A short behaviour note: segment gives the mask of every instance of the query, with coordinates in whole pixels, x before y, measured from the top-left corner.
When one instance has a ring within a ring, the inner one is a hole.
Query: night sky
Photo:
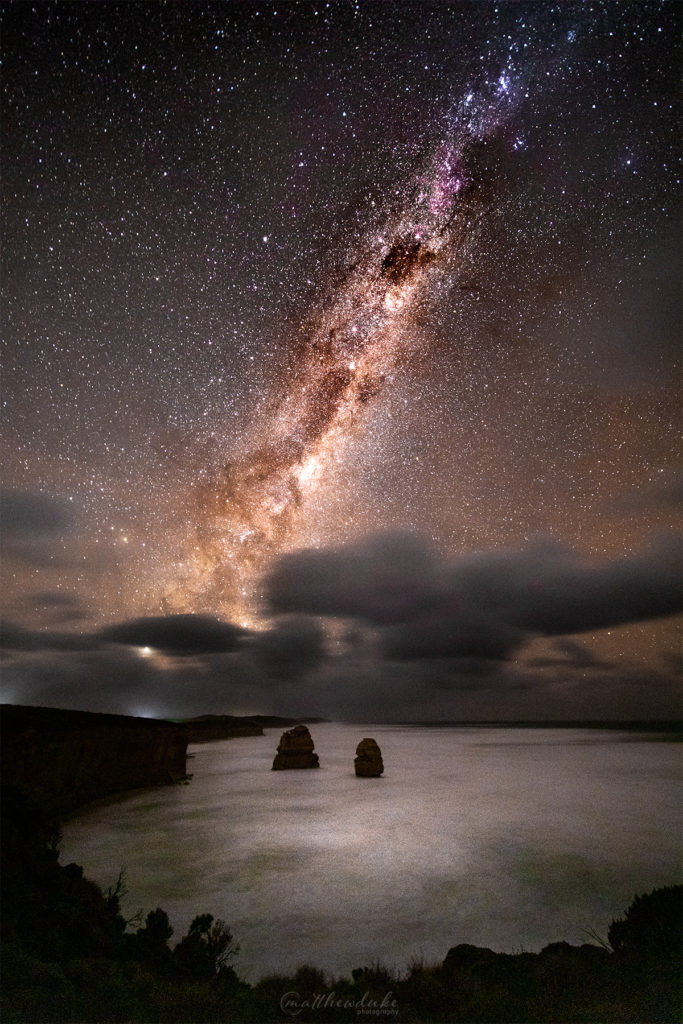
[[[680,448],[680,4],[673,2],[308,2],[158,3],[3,3],[3,383],[2,387],[3,701],[150,715],[263,712],[367,719],[660,718],[680,709]]]

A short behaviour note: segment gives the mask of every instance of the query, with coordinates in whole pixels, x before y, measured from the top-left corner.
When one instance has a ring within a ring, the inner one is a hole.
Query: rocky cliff
[[[187,730],[183,725],[157,720],[65,710],[11,705],[2,705],[0,712],[2,780],[4,784],[15,787],[50,814],[68,813],[93,800],[130,789],[161,785],[179,781],[186,777]]]

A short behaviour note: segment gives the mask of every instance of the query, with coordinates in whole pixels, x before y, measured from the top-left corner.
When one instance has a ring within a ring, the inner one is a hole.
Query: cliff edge
[[[18,789],[48,813],[58,815],[70,812],[93,800],[127,790],[179,782],[186,777],[187,730],[184,726],[160,720],[56,709],[13,705],[0,705],[1,767],[3,783]]]

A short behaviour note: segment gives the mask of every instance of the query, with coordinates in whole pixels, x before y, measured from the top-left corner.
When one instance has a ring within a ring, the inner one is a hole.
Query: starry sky
[[[680,6],[673,2],[262,2],[106,2],[3,4],[3,287],[2,490],[4,701],[140,714],[275,713],[370,719],[653,718],[677,715],[680,707],[680,397]]]

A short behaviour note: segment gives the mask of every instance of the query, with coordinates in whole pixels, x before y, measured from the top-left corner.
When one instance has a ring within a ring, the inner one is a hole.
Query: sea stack
[[[359,744],[356,751],[356,755],[354,763],[356,775],[360,777],[379,777],[383,771],[383,763],[380,749],[376,741],[371,738],[364,738]]]
[[[271,770],[306,769],[319,767],[318,755],[314,753],[314,744],[308,728],[303,725],[298,725],[282,734]]]

